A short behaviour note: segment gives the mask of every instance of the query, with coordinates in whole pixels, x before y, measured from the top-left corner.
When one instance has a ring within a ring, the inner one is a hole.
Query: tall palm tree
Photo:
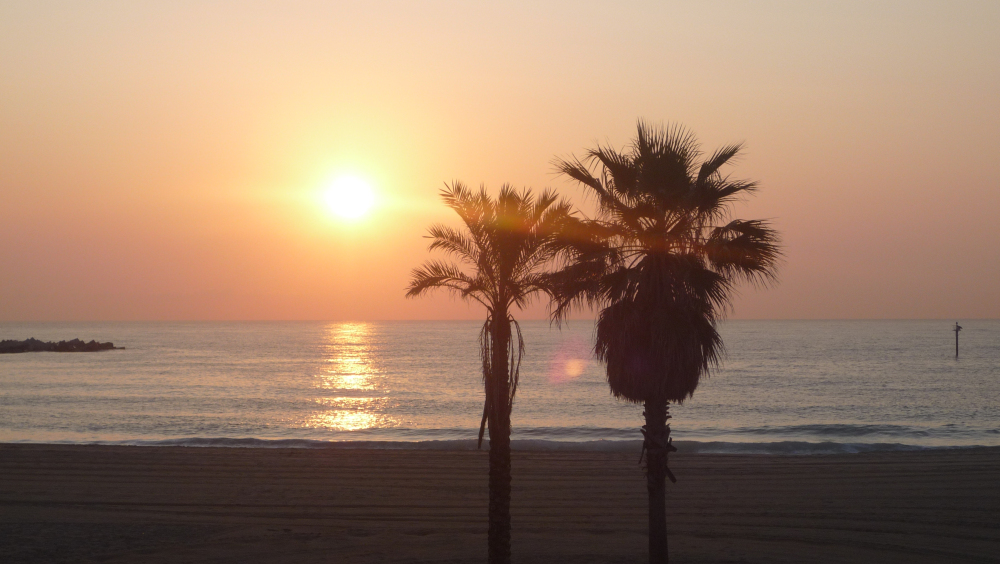
[[[462,231],[438,224],[429,229],[430,251],[440,250],[457,259],[468,268],[463,268],[453,262],[429,261],[413,271],[406,297],[417,297],[434,288],[445,288],[463,299],[477,302],[486,308],[487,316],[480,333],[481,353],[485,399],[479,434],[480,447],[487,424],[489,432],[489,504],[488,561],[492,564],[508,564],[510,560],[510,455],[511,411],[519,379],[519,366],[525,349],[520,328],[511,311],[522,308],[538,293],[550,291],[548,274],[542,270],[560,251],[560,232],[563,225],[572,220],[571,206],[549,189],[536,196],[529,190],[518,191],[505,184],[494,201],[482,186],[476,193],[457,181],[441,191],[444,202],[458,213],[464,225]]]
[[[681,127],[657,128],[640,121],[636,139],[621,153],[603,145],[589,151],[584,159],[556,160],[557,171],[580,183],[597,201],[598,214],[576,236],[573,261],[555,275],[557,286],[553,316],[558,322],[576,305],[598,306],[595,353],[605,364],[608,382],[613,396],[644,405],[644,445],[649,505],[649,550],[651,563],[667,563],[665,477],[677,481],[667,466],[667,454],[676,450],[669,435],[669,404],[690,398],[701,379],[719,360],[724,348],[716,324],[729,311],[736,283],[764,284],[774,280],[780,253],[777,234],[766,221],[730,219],[731,204],[756,189],[756,183],[732,179],[720,171],[740,153],[741,144],[727,145],[700,162],[699,144],[691,132]]]

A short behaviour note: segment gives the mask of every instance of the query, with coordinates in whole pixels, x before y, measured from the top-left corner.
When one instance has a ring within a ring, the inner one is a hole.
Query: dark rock
[[[89,342],[84,342],[79,339],[74,339],[69,341],[49,342],[44,342],[33,338],[22,341],[10,340],[0,341],[0,354],[8,353],[39,352],[47,351],[54,352],[93,352],[117,349],[112,342],[99,343],[93,340]]]

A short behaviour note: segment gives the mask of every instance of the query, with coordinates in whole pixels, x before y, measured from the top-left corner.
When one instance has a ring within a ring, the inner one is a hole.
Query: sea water
[[[474,448],[484,405],[479,346],[480,322],[399,322],[343,323],[303,322],[163,323],[2,323],[0,339],[83,340],[113,341],[121,350],[92,353],[29,353],[0,355],[0,442],[16,442],[338,447],[357,445],[393,447]],[[727,355],[688,401],[671,407],[673,436],[683,451],[786,453],[817,453],[1000,445],[1000,320],[962,321],[959,359],[955,359],[953,321],[730,321],[720,327]],[[593,323],[575,320],[560,330],[543,321],[521,322],[526,349],[512,416],[515,448],[636,448],[642,422],[642,407],[611,397],[601,364],[592,359]]]

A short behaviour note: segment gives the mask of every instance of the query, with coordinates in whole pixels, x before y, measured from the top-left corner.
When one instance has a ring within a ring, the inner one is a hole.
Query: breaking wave
[[[456,450],[477,451],[477,440],[373,441],[330,441],[303,439],[216,438],[194,437],[162,440],[131,440],[80,442],[58,441],[58,444],[92,444],[134,446],[216,448],[319,449]],[[983,445],[952,446],[924,446],[900,443],[820,442],[793,441],[756,442],[701,441],[674,441],[679,454],[798,455],[824,455],[978,448],[1000,448]],[[524,439],[512,441],[512,449],[516,451],[589,451],[631,453],[637,456],[641,450],[641,440],[623,440],[561,441],[552,440]],[[489,440],[484,440],[482,450],[488,449]]]

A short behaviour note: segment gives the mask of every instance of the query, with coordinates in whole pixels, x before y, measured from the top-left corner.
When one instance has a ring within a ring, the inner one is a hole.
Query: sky
[[[46,2],[1,0],[0,5],[0,321],[175,320],[332,320],[478,319],[483,311],[441,293],[414,301],[403,298],[412,269],[428,258],[426,227],[458,219],[438,198],[444,183],[459,180],[471,185],[553,188],[586,208],[580,189],[554,173],[552,159],[580,154],[599,143],[626,148],[638,120],[682,124],[696,132],[706,152],[735,140],[747,143],[744,154],[728,173],[760,183],[759,194],[733,210],[738,218],[769,218],[782,234],[785,256],[776,287],[740,290],[730,317],[740,319],[1000,318],[1000,2],[503,2]],[[358,221],[339,218],[323,202],[324,189],[345,174],[366,180],[376,194],[373,209]],[[545,303],[537,303],[520,317],[545,318]]]

